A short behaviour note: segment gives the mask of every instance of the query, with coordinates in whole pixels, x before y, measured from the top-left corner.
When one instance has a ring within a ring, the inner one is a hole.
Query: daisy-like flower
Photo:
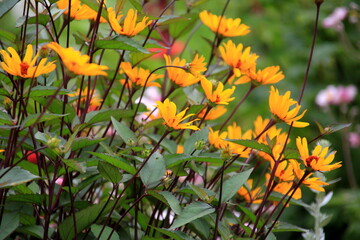
[[[59,44],[55,42],[50,42],[47,46],[56,52],[60,57],[63,63],[69,71],[79,75],[91,76],[100,75],[107,76],[107,73],[103,71],[109,69],[107,66],[95,64],[96,63],[89,63],[90,57],[87,55],[81,55],[80,51],[75,51],[72,47],[68,48],[64,48],[59,45]]]
[[[204,63],[205,57],[203,56],[199,57],[198,54],[196,54],[192,62],[188,64],[187,65],[186,67],[189,72],[195,76],[197,76],[202,75],[199,73],[206,71],[207,68],[205,67],[206,63],[205,61]]]
[[[174,129],[184,129],[199,130],[198,126],[190,125],[194,122],[200,119],[196,119],[185,123],[181,123],[181,122],[190,117],[194,115],[195,114],[189,114],[185,116],[184,116],[188,108],[187,108],[178,114],[176,114],[176,110],[177,110],[175,103],[170,101],[171,100],[167,99],[162,103],[161,101],[157,101],[156,103],[158,108],[160,112],[161,117],[165,120],[164,124]]]
[[[227,112],[227,109],[222,105],[218,105],[210,110],[208,114],[206,115],[205,120],[212,120],[216,119],[220,117]],[[206,112],[206,108],[204,108],[198,115],[199,118],[203,118]]]
[[[321,179],[316,177],[312,177],[310,176],[314,173],[309,173],[303,181],[302,183],[306,185],[308,187],[317,191],[325,192],[323,191],[325,191],[323,187],[321,186],[325,186],[329,185],[329,184],[320,180]],[[305,173],[305,171],[300,168],[300,164],[298,161],[294,160],[290,160],[290,162],[293,167],[294,173],[296,177],[297,181],[298,180],[302,179]]]
[[[123,21],[123,26],[120,25],[120,21],[122,17],[122,15],[117,16],[113,8],[111,7],[109,8],[108,9],[108,16],[110,25],[113,30],[117,33],[121,35],[125,35],[130,37],[134,36],[143,30],[149,25],[152,23],[152,20],[148,20],[148,17],[144,16],[142,20],[139,22],[137,22],[137,10],[129,9],[127,14]]]
[[[263,194],[261,194],[261,187],[256,187],[258,188],[253,189],[253,179],[248,179],[246,184],[240,188],[237,192],[238,194],[244,198],[247,203],[251,203],[258,204],[262,202],[262,198],[261,200]]]
[[[230,18],[223,17],[212,14],[204,10],[199,15],[200,18],[202,22],[214,32],[216,33],[217,32],[223,36],[226,37],[243,36],[249,33],[250,31],[248,26],[244,24],[241,24],[241,19],[239,18],[234,19]]]
[[[3,50],[0,50],[0,54],[2,55],[4,61],[0,63],[1,68],[8,73],[14,76],[18,76],[24,78],[34,78],[40,75],[52,72],[56,67],[55,62],[47,62],[47,58],[42,58],[38,64],[39,65],[35,65],[39,55],[39,51],[33,59],[33,47],[29,44],[27,47],[25,55],[23,61],[13,47],[7,47],[7,51]]]
[[[219,130],[215,131],[211,128],[208,130],[210,130],[208,136],[209,143],[215,147],[215,148],[220,149],[227,149],[229,145],[231,143],[225,140],[227,136],[227,132],[226,131],[221,133],[221,135]]]
[[[201,85],[205,93],[207,99],[211,102],[215,104],[221,104],[226,105],[230,102],[236,98],[234,97],[230,98],[230,96],[234,93],[235,89],[235,85],[230,89],[228,89],[224,90],[224,85],[220,82],[217,83],[217,87],[213,92],[213,86],[212,82],[208,80],[204,77],[202,77],[201,80]]]
[[[95,91],[93,94],[90,90],[90,94],[92,94],[92,97],[90,100],[89,109],[88,107],[88,112],[94,111],[98,109],[100,107],[102,100],[96,90]],[[82,105],[85,105],[87,99],[88,89],[87,87],[81,91],[81,97],[80,101]],[[77,89],[77,91],[67,95],[69,96],[78,98],[78,97],[80,94],[80,89]],[[76,103],[75,104],[76,106]]]
[[[335,164],[329,164],[333,162],[335,155],[336,152],[329,152],[329,147],[322,147],[321,145],[317,145],[313,150],[311,155],[309,155],[307,139],[305,138],[298,137],[296,140],[296,144],[301,158],[302,159],[305,166],[312,171],[329,171],[341,167],[341,162],[333,163]]]
[[[275,89],[272,85],[271,88],[269,99],[269,104],[271,113],[275,116],[276,120],[282,121],[289,125],[293,122],[293,127],[298,127],[300,128],[305,127],[309,125],[309,123],[305,122],[303,122],[297,121],[302,118],[306,112],[306,110],[303,111],[300,115],[296,116],[298,114],[301,107],[302,106],[298,104],[298,102],[291,98],[290,97],[290,91],[286,91],[285,95],[280,95],[278,89]]]
[[[87,19],[95,21],[98,13],[92,9],[87,5],[80,2],[80,0],[72,0],[71,3],[70,17],[74,19],[79,20]],[[56,2],[58,8],[64,10],[62,9],[67,9],[63,12],[64,16],[68,14],[69,0],[60,0]],[[108,22],[102,17],[100,17],[100,22],[103,23]]]
[[[172,62],[171,57],[165,54],[164,56],[165,60],[167,66],[177,66],[182,68],[172,67],[167,67],[167,71],[169,79],[176,84],[182,87],[184,87],[192,85],[200,81],[200,77],[196,76],[195,76],[191,73],[186,71],[187,67],[188,64],[187,64],[185,59],[181,59],[177,56]]]
[[[138,67],[132,67],[130,62],[122,62],[120,66],[120,73],[125,73],[131,81],[128,81],[129,87],[132,87],[132,82],[136,85],[144,87],[145,85],[146,84],[146,87],[151,86],[160,87],[160,83],[154,82],[155,80],[163,77],[163,75],[152,73],[147,82],[147,84],[146,80],[151,72],[147,69],[145,69]],[[125,79],[120,80],[121,84],[125,84]]]
[[[256,61],[258,57],[258,55],[251,53],[251,49],[250,47],[244,48],[242,44],[238,44],[237,47],[230,39],[228,42],[219,47],[219,49],[221,56],[225,63],[231,67],[233,71],[234,75],[234,77],[239,77],[243,74],[247,74],[250,71],[255,71],[256,65]]]
[[[284,77],[282,70],[281,72],[279,66],[272,66],[261,70],[261,69],[256,72],[254,71],[249,71],[246,75],[242,76],[237,80],[233,83],[236,84],[243,84],[249,82],[251,82],[256,86],[268,84],[274,84],[280,81],[285,78]]]

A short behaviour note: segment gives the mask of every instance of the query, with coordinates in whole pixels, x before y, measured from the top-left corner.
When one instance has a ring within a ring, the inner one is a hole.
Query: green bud
[[[59,139],[55,137],[51,138],[47,141],[47,144],[50,149],[58,149],[60,144],[60,139]]]
[[[203,140],[197,140],[195,143],[195,148],[196,150],[200,150],[204,149],[205,145],[206,142]]]

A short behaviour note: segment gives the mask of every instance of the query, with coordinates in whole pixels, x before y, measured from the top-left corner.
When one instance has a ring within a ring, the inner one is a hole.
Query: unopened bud
[[[51,149],[55,149],[59,148],[60,143],[60,139],[59,139],[55,137],[51,138],[47,141],[47,143],[48,147]]]
[[[47,58],[49,55],[49,47],[48,49],[47,45],[43,45],[40,49],[39,54],[40,52],[40,57],[43,58]]]
[[[196,150],[200,150],[204,149],[205,145],[205,141],[203,140],[197,140],[195,143],[195,148]]]

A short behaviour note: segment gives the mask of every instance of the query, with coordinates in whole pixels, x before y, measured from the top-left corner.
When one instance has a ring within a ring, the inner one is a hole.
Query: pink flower
[[[350,144],[350,145],[352,148],[356,148],[360,146],[360,137],[359,133],[354,132],[350,132],[348,136],[348,140]]]
[[[347,104],[354,100],[355,97],[357,93],[357,89],[354,85],[344,86],[339,86],[337,87],[333,85],[329,85],[326,89],[320,91],[317,95],[315,100],[317,104],[321,107],[327,107],[330,105],[338,105]]]
[[[331,14],[326,18],[324,19],[322,23],[324,28],[332,28],[336,30],[341,30],[343,27],[342,20],[344,20],[348,13],[348,9],[345,7],[339,7],[335,9],[332,14]]]

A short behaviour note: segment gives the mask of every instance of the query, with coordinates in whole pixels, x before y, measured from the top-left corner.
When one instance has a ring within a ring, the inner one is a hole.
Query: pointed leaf
[[[113,125],[115,129],[118,134],[126,144],[132,146],[136,141],[136,137],[133,131],[131,131],[129,127],[127,127],[124,123],[118,122],[115,118],[111,117],[111,120]]]
[[[185,141],[184,146],[184,153],[187,154],[193,154],[193,153],[196,149],[196,144],[199,142],[203,142],[204,144],[206,143],[208,138],[209,128],[207,127],[205,127],[198,131],[197,131],[194,133]]]
[[[36,86],[32,88],[31,87],[30,94],[30,98],[37,97],[51,96],[51,95],[55,94],[58,88],[59,87],[47,86]],[[72,92],[66,89],[62,89],[56,93],[58,94],[56,95],[65,95]]]
[[[222,195],[221,201],[224,202],[228,201],[231,198],[236,194],[238,190],[248,179],[253,170],[254,169],[250,169],[243,172],[239,173],[238,173],[232,176],[224,182],[223,186]],[[219,193],[217,196],[217,199],[219,199]]]
[[[162,179],[164,175],[166,170],[165,161],[162,155],[157,151],[152,154],[152,155],[140,172],[140,177],[144,185],[149,186],[157,183]]]
[[[0,179],[0,188],[11,187],[9,186],[14,186],[31,181],[35,179],[39,179],[41,177],[34,175],[28,171],[16,166],[10,170],[3,176],[2,175],[10,168],[1,169],[0,172],[0,176],[2,176]]]
[[[181,209],[179,200],[170,192],[166,191],[160,191],[160,192],[152,190],[148,190],[148,194],[156,198],[169,206],[173,210],[175,214],[179,215],[181,213],[182,209]]]
[[[86,117],[85,122],[89,124],[92,124],[101,122],[110,121],[112,115],[115,118],[123,118],[132,117],[133,115],[133,110],[113,109],[102,109],[104,110],[94,111],[93,111],[87,114]]]
[[[69,115],[67,114],[59,114],[45,113],[40,116],[40,112],[39,114],[32,114],[26,117],[24,120],[22,124],[23,129],[24,128],[28,127],[32,125],[36,122],[38,123],[55,119],[63,117]]]
[[[92,152],[88,152],[91,154],[104,160],[112,165],[129,173],[133,175],[136,173],[136,169],[132,166],[128,164],[125,160],[121,158],[116,156],[112,156],[107,154]]]
[[[100,161],[98,163],[98,170],[103,177],[109,181],[115,184],[119,183],[121,180],[122,179],[122,175],[117,168],[109,163]]]
[[[0,18],[6,13],[14,7],[20,0],[14,0],[10,1],[0,1]]]
[[[255,140],[236,140],[228,139],[226,140],[243,146],[244,146],[249,148],[258,150],[266,153],[270,155],[272,154],[271,148],[269,146],[262,143],[260,143]]]
[[[139,51],[145,53],[150,53],[148,50],[141,46],[141,44],[132,39],[125,36],[116,36],[116,37],[110,40],[96,40],[95,43],[95,47],[103,49],[111,49],[122,50],[135,51]]]
[[[109,239],[110,233],[111,233],[113,229],[107,226],[106,226],[103,231],[99,240],[108,240],[106,239],[113,240],[118,240],[120,239],[118,234],[115,230],[112,234],[110,238]],[[91,227],[91,231],[94,235],[95,236],[99,236],[99,235],[102,230],[103,226],[102,225],[98,225],[94,224]]]
[[[20,219],[19,214],[18,212],[5,212],[3,216],[2,215],[2,219],[0,227],[0,240],[2,240],[9,236],[12,232],[16,230],[20,223]]]

